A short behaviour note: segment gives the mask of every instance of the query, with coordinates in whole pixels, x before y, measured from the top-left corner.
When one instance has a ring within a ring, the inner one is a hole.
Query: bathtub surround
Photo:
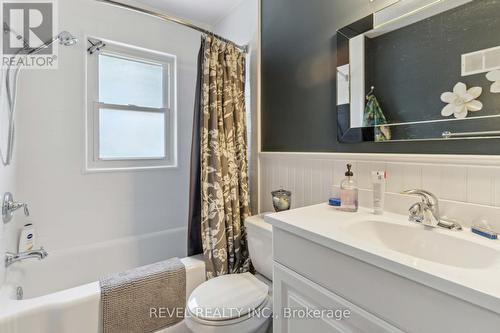
[[[189,157],[196,75],[196,53],[199,48],[199,33],[143,15],[90,0],[59,0],[59,27],[72,31],[83,42],[92,36],[176,56],[177,79],[174,93],[178,96],[176,110],[178,167],[167,170],[153,170],[88,173],[85,169],[85,72],[86,44],[82,43],[67,51],[67,57],[61,57],[60,69],[49,74],[42,71],[24,73],[20,80],[16,153],[11,169],[0,168],[0,192],[12,191],[15,197],[31,204],[32,217],[28,218],[17,217],[9,224],[0,228],[0,247],[2,251],[16,249],[19,229],[27,222],[33,222],[39,233],[39,245],[44,245],[49,251],[49,257],[42,262],[31,261],[9,268],[7,283],[0,288],[0,332],[102,333],[101,325],[99,276],[163,260],[169,257],[185,255],[186,226],[188,201]],[[237,8],[233,8],[230,18],[221,20],[217,25],[217,33],[240,44],[252,40],[251,61],[256,62],[257,10],[257,1],[246,0]],[[203,258],[181,258],[186,267],[186,297],[205,279],[205,266]],[[184,333],[188,331],[183,321],[159,332],[163,333]],[[24,286],[24,301],[14,300],[16,286]],[[252,78],[256,78],[258,67],[252,66]],[[252,21],[251,31],[241,20]],[[4,268],[0,265],[0,276],[3,281]],[[252,108],[257,108],[258,103],[252,103]],[[238,32],[238,39],[231,37]],[[236,22],[238,28],[230,27]]]
[[[203,72],[201,94],[201,200],[201,228],[203,248],[207,269],[207,277],[211,278],[226,274],[241,273],[250,269],[246,236],[243,222],[250,214],[249,203],[247,148],[246,110],[245,99],[246,63],[245,55],[232,44],[223,41],[213,36],[204,36],[202,48],[204,53],[201,65]]]
[[[183,263],[176,257],[168,260],[153,264],[110,275],[100,279],[103,332],[108,333],[137,332],[137,333],[157,331],[182,321],[184,316],[183,311],[179,313],[176,309],[184,309],[186,304],[186,269]],[[159,317],[151,315],[151,311],[144,311],[153,308],[162,308],[168,315]]]
[[[2,193],[8,190],[14,194],[15,198],[30,205],[31,217],[17,216],[6,228],[0,244],[4,250],[14,251],[17,247],[19,232],[24,224],[33,222],[38,234],[37,245],[44,246],[50,256],[45,261],[32,263],[42,266],[68,252],[90,251],[112,244],[135,244],[136,250],[128,254],[136,267],[171,257],[185,257],[186,226],[188,205],[189,158],[196,73],[196,57],[199,46],[200,33],[175,24],[157,20],[145,15],[87,0],[59,1],[59,27],[72,32],[82,41],[86,41],[86,36],[95,36],[173,55],[177,58],[177,80],[176,84],[177,104],[177,136],[178,168],[154,170],[90,173],[85,172],[85,101],[86,43],[82,42],[70,48],[62,48],[58,71],[26,70],[20,75],[17,107],[15,155],[9,176],[1,182]],[[107,265],[99,265],[102,274],[129,268],[123,259]],[[54,200],[58,206],[54,210]]]
[[[0,87],[0,146],[4,154],[8,144],[9,138],[7,134],[9,127],[9,108],[7,99],[3,97],[7,94],[4,83]],[[0,165],[0,196],[7,192],[14,192],[17,174],[18,159],[14,156],[9,166],[4,166],[2,162]],[[6,239],[10,239],[10,235],[12,234],[13,230],[17,230],[18,226],[13,222],[5,224],[0,220],[0,253],[4,253],[8,250],[15,251],[17,247],[11,247],[7,248]],[[3,283],[5,278],[5,265],[0,265],[0,288]],[[1,70],[0,75],[5,75],[5,70]]]
[[[6,99],[7,103],[1,106],[7,108],[1,112],[8,112],[7,122],[6,145],[0,151],[0,160],[4,166],[10,165],[13,156],[13,148],[15,136],[15,116],[17,96],[18,82],[20,73],[25,67],[22,65],[14,67],[10,63],[5,70],[5,74],[1,76],[2,80],[0,88],[2,91],[1,96]],[[5,22],[4,31],[11,38],[14,36],[21,39],[23,43],[23,47],[18,50],[10,59],[10,61],[21,63],[28,63],[27,59],[35,56],[41,53],[46,49],[53,50],[53,43],[58,43],[63,46],[73,46],[78,43],[78,39],[70,33],[66,31],[62,31],[57,35],[34,48],[30,47],[28,41],[16,32],[12,30]],[[57,59],[55,53],[52,59]]]

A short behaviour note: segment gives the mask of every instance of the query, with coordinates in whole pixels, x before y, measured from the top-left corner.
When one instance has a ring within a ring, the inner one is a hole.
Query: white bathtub
[[[0,290],[0,333],[101,333],[100,312],[100,293],[98,276],[166,259],[161,257],[157,251],[166,245],[160,241],[162,237],[156,235],[132,242],[122,239],[120,244],[105,244],[88,248],[78,248],[62,253],[50,253],[46,260],[17,263],[8,268],[6,282]],[[205,265],[200,257],[181,258],[186,267],[187,279],[186,298],[201,283],[205,280]],[[190,331],[182,322],[159,332],[164,333],[185,333]],[[16,300],[16,286],[22,286],[24,291],[24,300]],[[142,243],[141,256],[136,251]]]

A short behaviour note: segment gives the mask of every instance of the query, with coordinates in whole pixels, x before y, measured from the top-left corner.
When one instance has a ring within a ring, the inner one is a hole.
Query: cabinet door
[[[275,318],[273,322],[273,333],[304,333],[309,332],[314,333],[384,333],[388,332],[401,333],[404,332],[335,294],[325,289],[283,266],[275,262],[273,280],[273,297]]]

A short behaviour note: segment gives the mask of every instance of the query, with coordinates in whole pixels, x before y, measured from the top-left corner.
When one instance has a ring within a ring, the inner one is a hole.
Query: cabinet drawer
[[[401,333],[404,332],[377,317],[296,273],[277,263],[274,263],[273,280],[274,310],[277,317],[274,321],[274,333],[301,333],[308,332],[321,333],[326,332],[351,333],[384,333],[388,332]]]

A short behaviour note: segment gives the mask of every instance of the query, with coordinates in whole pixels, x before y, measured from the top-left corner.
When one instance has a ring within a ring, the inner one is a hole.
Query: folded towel
[[[137,268],[105,277],[100,279],[103,333],[147,333],[156,331],[179,322],[183,319],[186,300],[186,273],[184,264],[177,257],[165,261]]]

